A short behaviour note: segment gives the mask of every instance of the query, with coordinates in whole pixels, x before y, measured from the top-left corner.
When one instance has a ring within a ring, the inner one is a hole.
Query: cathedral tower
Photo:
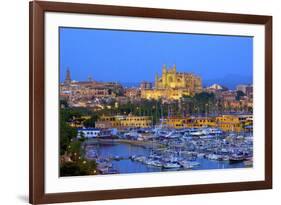
[[[155,88],[158,89],[159,88],[158,84],[158,80],[159,80],[158,74],[156,74],[155,77]]]
[[[165,63],[162,68],[162,88],[166,88],[167,80],[167,69]]]

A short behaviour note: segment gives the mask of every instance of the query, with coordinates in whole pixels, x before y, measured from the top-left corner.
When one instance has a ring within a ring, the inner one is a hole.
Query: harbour
[[[101,174],[140,173],[151,172],[194,170],[227,169],[236,168],[247,168],[252,167],[253,154],[252,149],[252,133],[238,133],[222,132],[218,129],[201,128],[203,129],[185,129],[181,130],[165,129],[137,129],[124,131],[115,138],[98,138],[86,140],[83,146],[85,150],[85,157],[89,160],[96,160],[98,169]],[[133,133],[138,134],[134,138],[129,136]],[[145,135],[145,140],[141,137]]]

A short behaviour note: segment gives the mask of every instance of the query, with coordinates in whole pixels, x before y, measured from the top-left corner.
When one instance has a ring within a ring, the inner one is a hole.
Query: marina
[[[170,171],[193,170],[222,169],[235,168],[248,168],[253,166],[253,152],[252,148],[253,138],[251,132],[236,133],[232,132],[223,132],[217,128],[183,129],[151,128],[142,129],[117,130],[116,136],[99,137],[86,140],[83,146],[85,150],[85,157],[89,160],[95,160],[99,171],[102,174],[132,173],[155,172]]]

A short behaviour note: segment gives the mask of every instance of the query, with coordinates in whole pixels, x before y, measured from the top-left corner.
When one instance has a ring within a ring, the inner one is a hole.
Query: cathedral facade
[[[142,98],[151,99],[157,99],[161,98],[168,99],[179,99],[183,96],[192,96],[196,93],[202,92],[202,81],[200,77],[190,73],[182,72],[177,72],[175,64],[172,68],[167,68],[165,64],[162,68],[162,75],[160,76],[159,77],[156,73],[155,80],[155,84],[154,89],[149,89],[142,90],[141,94]]]

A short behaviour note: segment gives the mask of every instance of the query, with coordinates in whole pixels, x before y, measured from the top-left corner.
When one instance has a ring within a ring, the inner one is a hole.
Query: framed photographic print
[[[30,5],[30,203],[48,203],[189,194],[262,189],[270,189],[272,185],[272,16],[267,16],[160,9],[33,1]]]

